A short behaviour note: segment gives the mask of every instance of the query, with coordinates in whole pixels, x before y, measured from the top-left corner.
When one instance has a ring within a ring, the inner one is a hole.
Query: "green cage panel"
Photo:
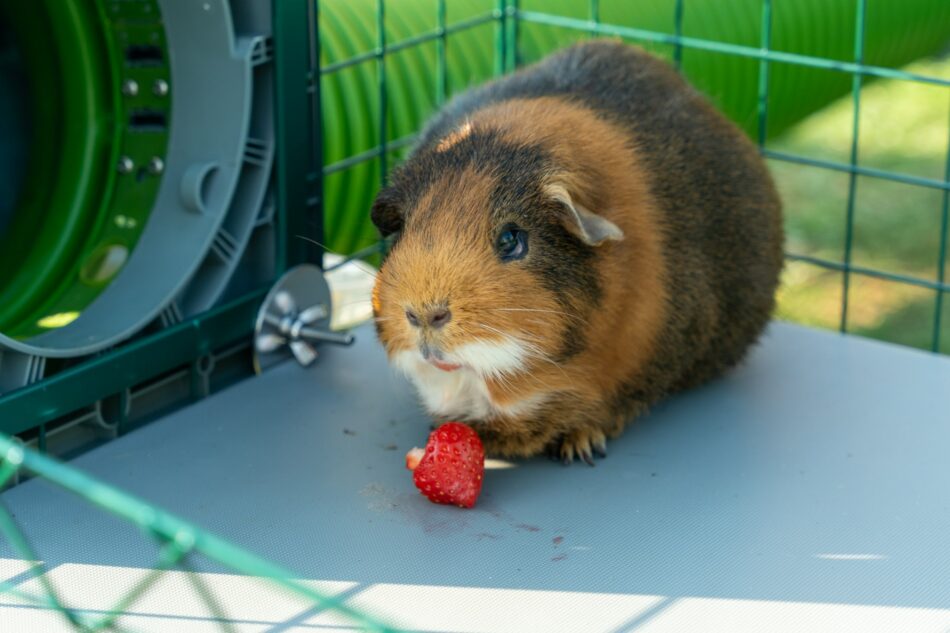
[[[376,0],[320,1],[322,58],[326,233],[328,249],[347,253],[375,242],[377,235],[364,217],[387,166],[412,144],[412,136],[447,95],[588,36],[624,37],[678,63],[689,79],[752,136],[774,136],[851,90],[857,7],[855,0],[832,0],[775,3],[770,15],[764,15],[762,0],[670,0],[577,2],[573,0],[522,0],[518,2],[447,2],[440,13],[432,0],[404,0],[385,4],[385,30],[380,38]],[[870,3],[865,22],[864,63],[895,68],[941,49],[950,37],[950,4],[939,0],[880,1]],[[757,56],[767,44],[776,62],[769,65],[766,129],[759,130],[760,61]],[[504,7],[518,9],[512,46],[507,51],[495,25]],[[805,66],[781,61],[783,54],[822,58],[819,66]],[[769,21],[771,42],[763,42],[763,20]],[[376,56],[382,45],[388,52],[384,62]],[[379,108],[385,99],[385,118]]]

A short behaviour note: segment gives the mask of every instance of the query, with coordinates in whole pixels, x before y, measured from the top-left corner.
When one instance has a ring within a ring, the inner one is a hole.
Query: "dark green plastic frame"
[[[154,334],[133,341],[39,382],[0,396],[0,432],[12,435],[37,428],[41,447],[45,445],[45,424],[181,366],[190,364],[194,377],[200,373],[199,364],[206,355],[250,337],[258,307],[267,291],[265,287],[239,299]],[[321,263],[322,217],[320,206],[323,176],[320,168],[319,83],[313,80],[317,46],[315,4],[312,0],[282,0],[273,2],[276,79],[277,157],[276,165],[278,221],[277,273],[302,262]],[[192,395],[196,400],[206,395],[194,379]]]

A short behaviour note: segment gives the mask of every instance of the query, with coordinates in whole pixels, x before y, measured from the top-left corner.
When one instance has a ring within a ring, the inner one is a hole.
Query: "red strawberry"
[[[433,503],[452,504],[468,508],[473,507],[482,487],[484,468],[484,450],[478,435],[469,426],[456,422],[449,422],[442,425],[431,433],[425,449],[413,448],[406,456],[407,469],[413,470],[414,485]]]

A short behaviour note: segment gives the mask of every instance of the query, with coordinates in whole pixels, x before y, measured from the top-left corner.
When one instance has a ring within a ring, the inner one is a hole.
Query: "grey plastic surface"
[[[370,329],[360,330],[354,348],[324,348],[318,363],[307,371],[290,362],[84,456],[75,465],[135,493],[350,596],[349,601],[416,630],[461,632],[782,631],[950,631],[950,359],[891,346],[776,323],[746,364],[717,383],[672,399],[608,445],[610,456],[591,467],[532,460],[487,470],[482,497],[472,511],[433,505],[416,493],[402,459],[407,448],[425,441],[428,425],[405,381],[390,371]],[[152,564],[155,551],[133,530],[78,504],[40,482],[29,482],[3,494],[67,596],[90,608],[138,568]],[[291,608],[262,594],[232,607],[239,630],[348,630],[317,611]],[[196,613],[187,583],[171,580],[126,623],[141,630],[191,630],[209,618]],[[252,581],[208,574],[226,602]],[[0,619],[36,623],[37,611],[0,606]]]
[[[172,82],[170,135],[161,187],[147,225],[127,264],[99,297],[73,323],[23,342],[0,336],[0,345],[19,353],[47,357],[83,356],[124,340],[160,316],[166,325],[211,307],[225,290],[256,225],[271,212],[263,212],[273,158],[272,51],[269,14],[254,7],[259,0],[204,0],[200,2],[160,0],[168,43]],[[236,32],[232,17],[232,5],[244,28],[258,27],[252,32]],[[11,386],[0,384],[0,392]]]

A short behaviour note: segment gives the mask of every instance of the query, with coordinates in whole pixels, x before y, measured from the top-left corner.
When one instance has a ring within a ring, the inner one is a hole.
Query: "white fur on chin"
[[[524,368],[527,354],[523,345],[513,338],[499,342],[478,341],[460,346],[447,355],[445,362],[463,365],[460,369],[453,371],[443,371],[426,362],[417,350],[407,350],[396,353],[392,358],[393,364],[407,374],[417,388],[423,404],[431,414],[461,420],[476,420],[489,418],[495,415],[524,415],[543,402],[543,397],[536,396],[502,406],[492,401],[485,382],[485,378],[497,378]]]

